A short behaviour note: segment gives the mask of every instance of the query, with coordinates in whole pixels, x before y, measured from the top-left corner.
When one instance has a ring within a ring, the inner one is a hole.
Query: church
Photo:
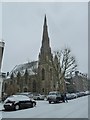
[[[22,92],[26,92],[39,93],[47,95],[50,91],[60,91],[61,93],[65,92],[69,92],[86,91],[88,88],[88,82],[87,77],[83,74],[82,74],[77,71],[75,71],[75,75],[69,79],[64,77],[65,78],[59,79],[60,73],[56,72],[60,70],[60,60],[59,62],[57,56],[52,54],[51,48],[50,45],[50,41],[48,33],[47,19],[45,14],[44,21],[42,37],[42,42],[39,54],[38,55],[38,60],[36,61],[28,62],[23,64],[17,65],[16,65],[10,73],[8,73],[4,79],[2,92],[7,94],[8,95],[16,94],[17,93]]]
[[[59,69],[58,64],[58,60],[56,56],[53,57],[53,55],[51,51],[49,35],[48,36],[48,32],[47,19],[45,14],[44,21],[43,29],[42,40],[42,44],[40,50],[40,52],[38,56],[38,61],[34,61],[27,63],[19,65],[16,65],[13,70],[12,70],[4,81],[3,88],[3,92],[4,92],[11,95],[12,94],[14,94],[18,92],[35,92],[44,94],[48,94],[48,92],[55,90],[59,90],[58,85],[58,79],[55,70],[55,68]]]

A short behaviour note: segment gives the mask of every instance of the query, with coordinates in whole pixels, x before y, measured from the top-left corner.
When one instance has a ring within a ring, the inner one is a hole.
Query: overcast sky
[[[52,50],[52,52],[58,49],[60,50],[64,48],[66,46],[71,48],[72,53],[76,58],[79,72],[88,73],[88,3],[81,3],[83,2],[77,3],[73,3],[67,2],[69,3],[64,2],[54,3],[29,3],[25,2],[23,3],[2,3],[2,33],[0,34],[0,38],[3,38],[5,42],[5,48],[3,62],[2,71],[5,72],[9,71],[9,72],[17,65],[25,63],[29,61],[36,60],[38,59],[38,55],[40,50],[42,38],[42,32],[43,28],[44,16],[46,13],[47,19],[48,29],[50,41],[50,45]]]

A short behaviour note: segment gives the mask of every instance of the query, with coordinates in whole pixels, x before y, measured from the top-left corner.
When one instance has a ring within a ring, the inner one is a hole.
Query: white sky
[[[62,2],[40,3],[35,3],[37,2],[32,3],[28,2],[12,3],[7,2],[9,3],[4,2],[7,0],[3,0],[2,5],[2,16],[2,22],[0,19],[0,26],[2,26],[2,31],[0,28],[0,38],[3,38],[6,44],[4,53],[3,64],[2,68],[3,72],[11,71],[15,65],[21,64],[26,62],[28,61],[37,60],[41,45],[42,37],[42,33],[44,17],[45,13],[47,16],[47,20],[49,35],[50,41],[50,45],[52,49],[52,51],[63,48],[66,46],[70,47],[72,51],[72,53],[76,58],[78,64],[78,68],[81,72],[86,73],[88,72],[88,3],[83,2],[85,3],[79,2],[81,3],[73,2],[75,3],[66,2]],[[1,4],[0,6],[0,11],[1,9]]]

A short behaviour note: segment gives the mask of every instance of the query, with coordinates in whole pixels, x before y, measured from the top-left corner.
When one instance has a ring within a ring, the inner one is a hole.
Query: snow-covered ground
[[[2,119],[2,111],[1,111],[3,107],[3,105],[4,104],[0,103],[0,120]]]
[[[53,104],[49,104],[48,101],[37,101],[37,105],[36,107],[27,109],[21,110],[16,111],[8,112],[3,111],[2,113],[2,117],[5,118],[88,118],[88,96],[86,96],[84,97],[78,98],[73,100],[69,100],[69,102],[67,103],[61,103]],[[0,114],[1,116],[1,112]]]

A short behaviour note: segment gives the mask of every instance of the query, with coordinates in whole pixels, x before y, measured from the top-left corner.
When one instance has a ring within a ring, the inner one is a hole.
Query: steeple
[[[44,22],[44,30],[46,28],[47,30],[47,20],[46,15],[45,13]]]
[[[43,30],[42,41],[42,45],[40,50],[39,59],[41,59],[45,60],[46,58],[47,57],[50,61],[52,58],[51,50],[50,46],[48,33],[47,20],[46,16],[45,14],[44,21]]]
[[[45,14],[44,21],[43,30],[42,43],[42,47],[49,48],[49,40],[47,27],[47,19]]]

